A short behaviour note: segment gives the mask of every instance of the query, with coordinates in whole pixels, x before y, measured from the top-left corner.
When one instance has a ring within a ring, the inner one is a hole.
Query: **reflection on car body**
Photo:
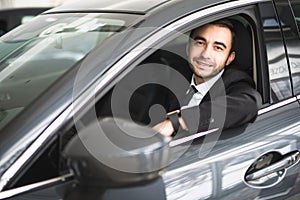
[[[25,24],[1,37],[0,44],[0,199],[166,199],[297,199],[300,194],[299,157],[300,135],[300,79],[299,0],[268,0],[206,1],[190,0],[168,1],[152,0],[147,2],[130,0],[120,3],[116,0],[98,2],[89,0],[75,2],[49,10]],[[237,23],[236,32],[242,33],[235,63],[240,65],[240,69],[251,75],[263,100],[263,107],[259,110],[257,119],[253,122],[240,127],[222,131],[222,127],[195,134],[180,132],[173,138],[162,136],[146,125],[131,119],[128,110],[132,108],[133,114],[149,116],[144,124],[159,121],[157,113],[164,115],[163,107],[155,104],[180,86],[178,79],[186,80],[190,74],[185,57],[185,46],[190,31],[197,26],[225,17]],[[132,94],[141,99],[152,95],[145,92],[149,83],[161,83],[157,91],[163,91],[153,98],[151,106],[142,101],[138,105],[129,105]]]

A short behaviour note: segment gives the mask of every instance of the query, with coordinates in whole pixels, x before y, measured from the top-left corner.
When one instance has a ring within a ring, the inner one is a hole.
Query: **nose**
[[[208,59],[212,56],[210,55],[211,53],[211,47],[207,45],[207,46],[204,47],[201,53],[201,56],[204,58]]]

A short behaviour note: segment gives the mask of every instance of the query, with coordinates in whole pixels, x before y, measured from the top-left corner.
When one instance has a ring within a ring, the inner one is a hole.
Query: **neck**
[[[194,81],[195,85],[198,85],[210,80],[210,79],[214,77],[208,77],[204,79],[202,77],[194,76]]]

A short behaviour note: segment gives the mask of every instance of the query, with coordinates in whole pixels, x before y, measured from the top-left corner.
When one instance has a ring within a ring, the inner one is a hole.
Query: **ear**
[[[186,55],[189,56],[189,53],[190,43],[189,41],[186,45]]]
[[[233,50],[233,53],[232,51],[228,57],[227,61],[226,62],[226,66],[227,66],[234,60],[235,56],[235,52]]]

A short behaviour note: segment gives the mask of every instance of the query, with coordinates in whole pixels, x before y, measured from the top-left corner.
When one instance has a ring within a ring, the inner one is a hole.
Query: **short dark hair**
[[[196,29],[203,27],[207,25],[214,25],[216,26],[228,28],[231,32],[232,38],[232,44],[230,52],[231,50],[231,52],[235,51],[236,47],[236,35],[233,23],[228,19],[221,19],[219,20],[213,21],[203,25],[194,29],[190,32],[190,38],[193,38],[193,35]]]

